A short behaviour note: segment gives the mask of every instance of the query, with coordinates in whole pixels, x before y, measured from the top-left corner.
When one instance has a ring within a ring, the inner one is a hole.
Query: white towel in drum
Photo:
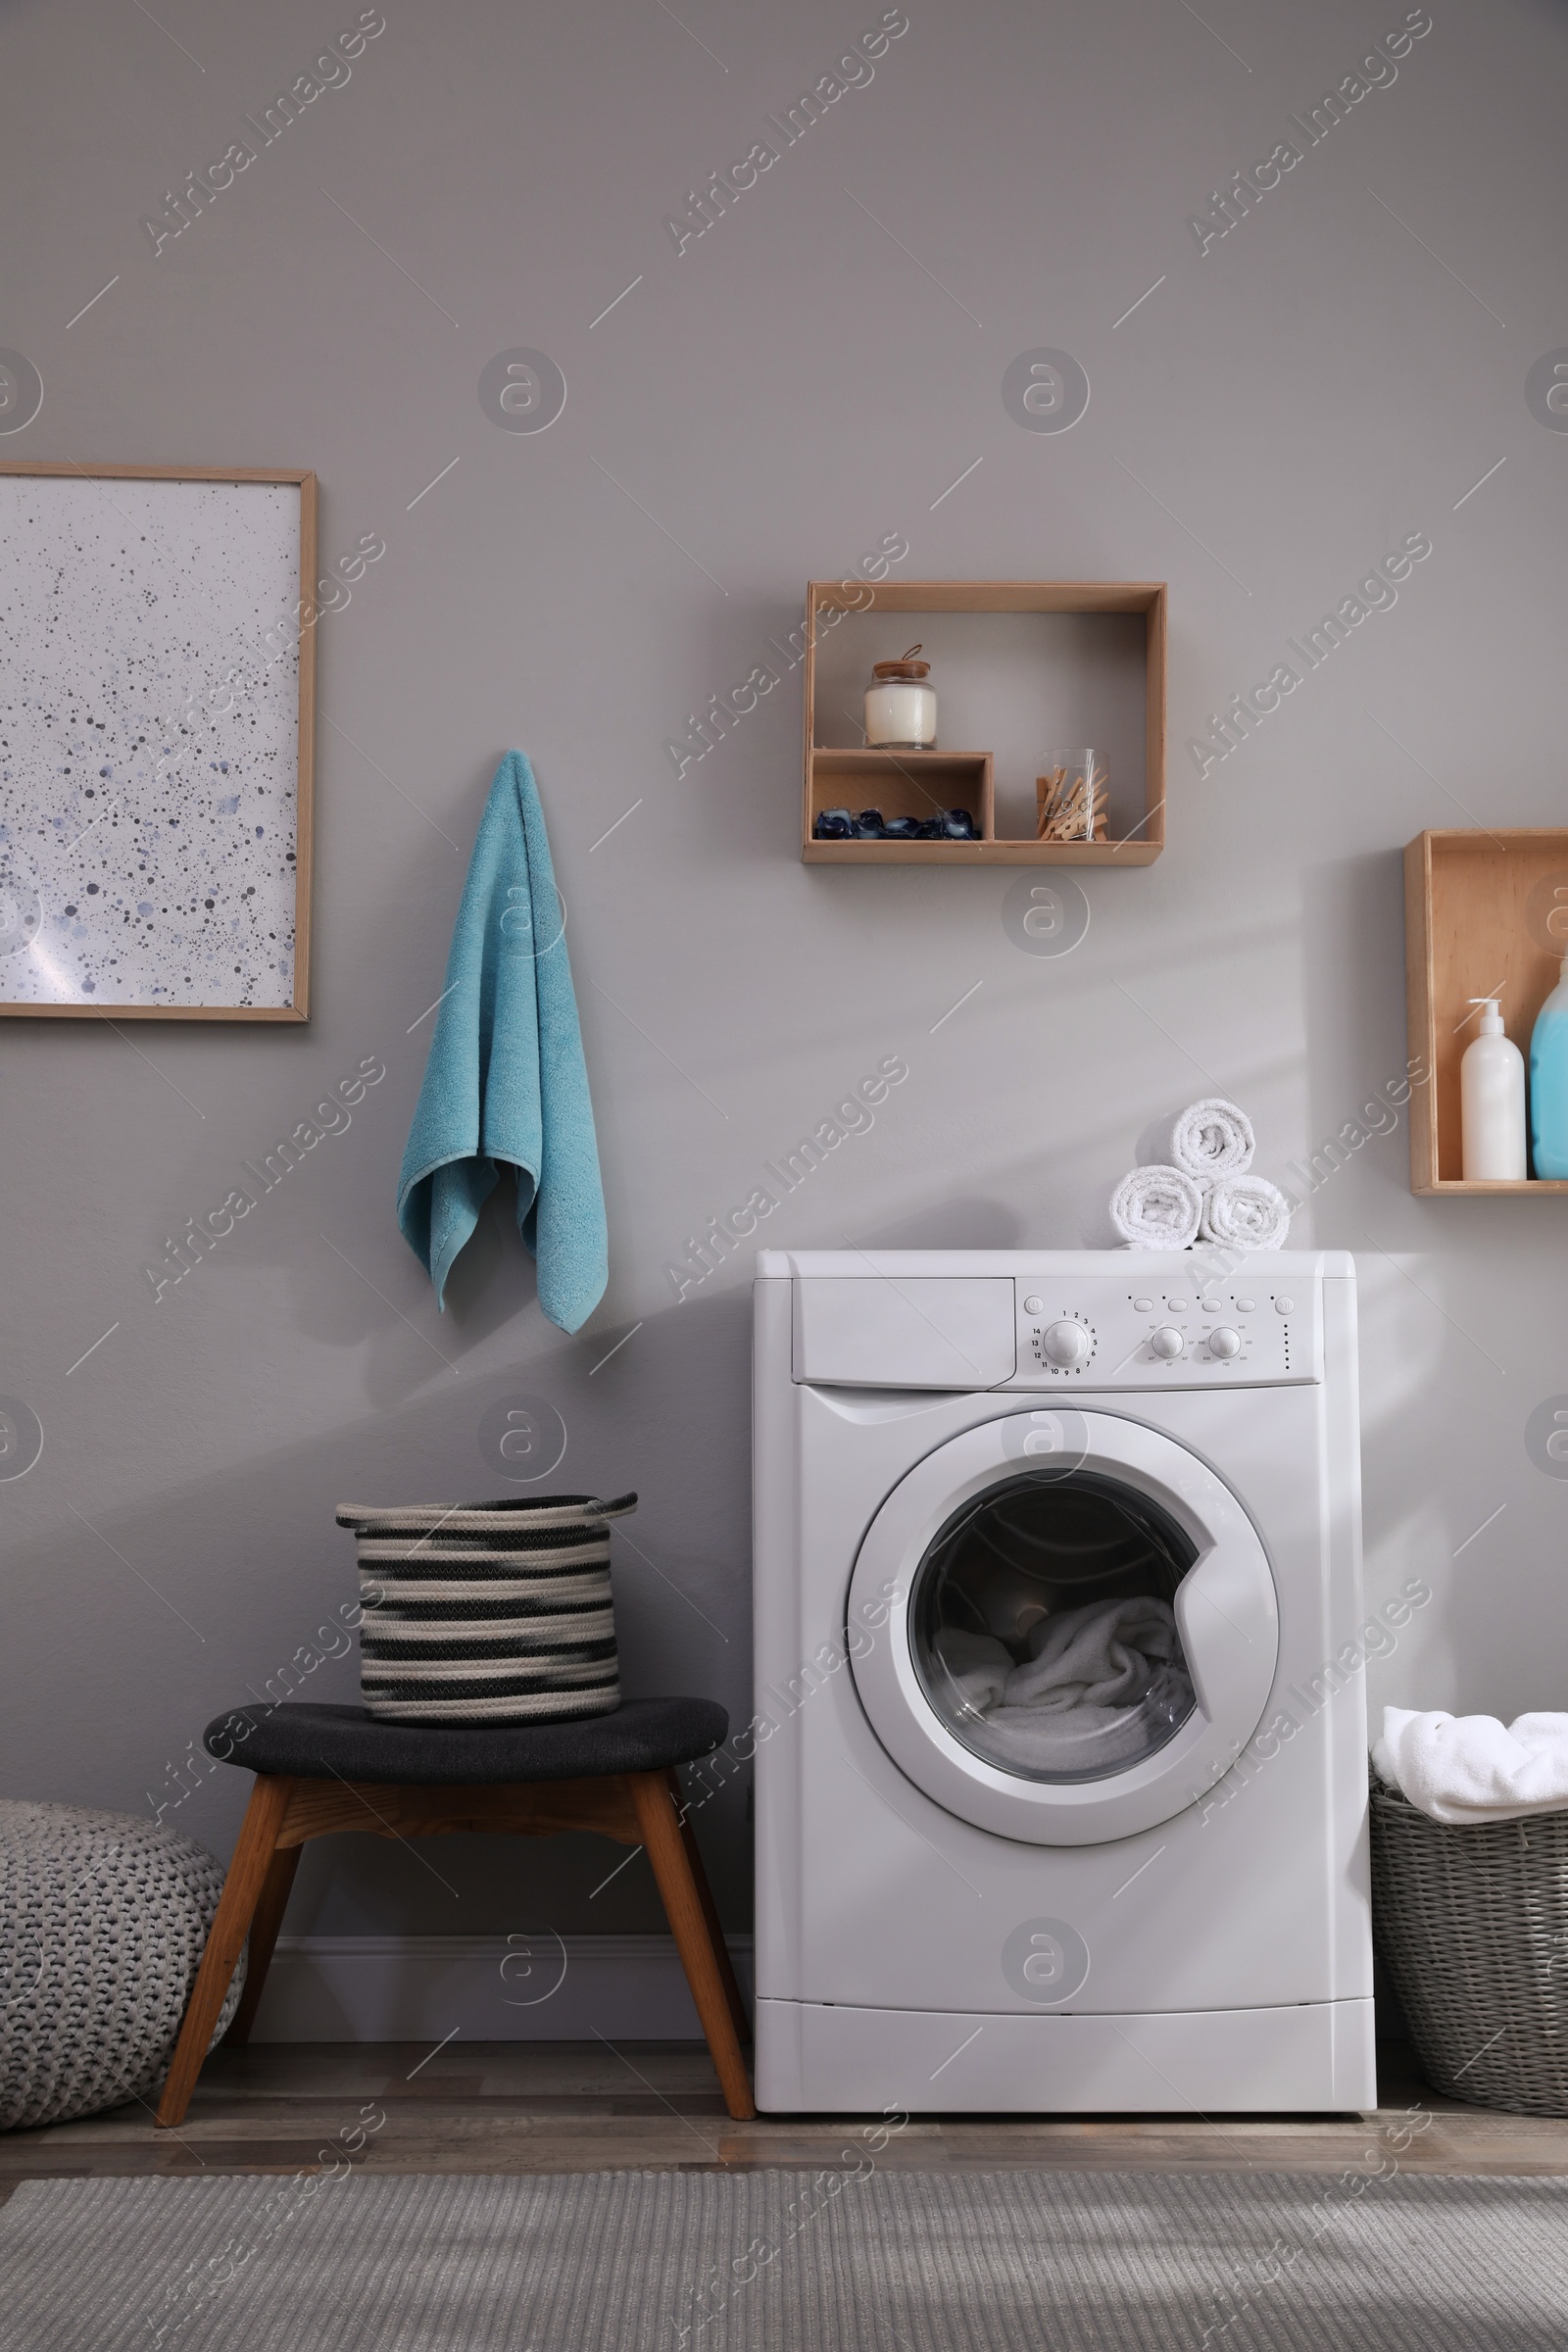
[[[1123,1177],[1111,1194],[1106,1210],[1109,1226],[1120,1242],[1135,1248],[1158,1250],[1185,1250],[1198,1238],[1202,1206],[1202,1190],[1194,1178],[1172,1165],[1140,1165]]]
[[[1221,1177],[1204,1191],[1200,1232],[1205,1241],[1248,1250],[1276,1250],[1285,1247],[1293,1206],[1275,1185],[1259,1175],[1245,1173]]]
[[[1489,1716],[1456,1717],[1442,1711],[1420,1712],[1385,1707],[1383,1734],[1373,1748],[1373,1763],[1380,1777],[1432,1818],[1450,1825],[1505,1822],[1543,1811],[1568,1810],[1568,1714],[1541,1712],[1520,1715],[1509,1727]]]
[[[1114,1768],[1152,1750],[1192,1709],[1193,1695],[1170,1604],[1152,1595],[1090,1603],[1049,1615],[1027,1637],[1031,1654],[1020,1663],[1000,1639],[946,1627],[932,1645],[949,1684],[956,1714],[983,1726],[987,1752],[1004,1755],[1029,1769],[1073,1773]]]
[[[1255,1147],[1253,1129],[1247,1115],[1235,1104],[1222,1097],[1199,1100],[1178,1112],[1151,1122],[1139,1139],[1135,1157],[1144,1165],[1170,1164],[1205,1184],[1225,1175],[1243,1173],[1251,1165]]]

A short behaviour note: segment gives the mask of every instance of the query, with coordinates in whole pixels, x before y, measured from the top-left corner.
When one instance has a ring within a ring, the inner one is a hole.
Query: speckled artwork
[[[288,1008],[295,1000],[299,634],[289,623],[300,596],[301,489],[293,483],[0,475],[0,1009]]]

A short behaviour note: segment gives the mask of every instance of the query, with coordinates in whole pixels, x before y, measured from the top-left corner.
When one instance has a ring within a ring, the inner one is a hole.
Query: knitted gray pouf
[[[166,2072],[222,1886],[225,1871],[198,1842],[142,1818],[60,1803],[0,1800],[0,2130],[64,2121],[147,2094]],[[225,2032],[243,1988],[243,1954],[217,2028]]]

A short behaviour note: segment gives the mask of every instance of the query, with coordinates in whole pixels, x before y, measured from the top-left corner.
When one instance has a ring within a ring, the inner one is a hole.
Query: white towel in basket
[[[1437,1821],[1453,1825],[1502,1822],[1544,1811],[1568,1810],[1568,1713],[1524,1713],[1505,1728],[1498,1719],[1477,1715],[1458,1718],[1442,1711],[1421,1712],[1385,1707],[1383,1733],[1371,1751],[1374,1765],[1383,1781],[1399,1788],[1412,1804]]]

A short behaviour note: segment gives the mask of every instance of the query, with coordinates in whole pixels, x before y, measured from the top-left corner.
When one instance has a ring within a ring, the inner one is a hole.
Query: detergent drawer
[[[818,1385],[946,1391],[988,1390],[1012,1378],[1017,1366],[1014,1282],[1003,1277],[940,1278],[894,1273],[795,1278],[794,1288],[793,1373],[796,1382]]]

